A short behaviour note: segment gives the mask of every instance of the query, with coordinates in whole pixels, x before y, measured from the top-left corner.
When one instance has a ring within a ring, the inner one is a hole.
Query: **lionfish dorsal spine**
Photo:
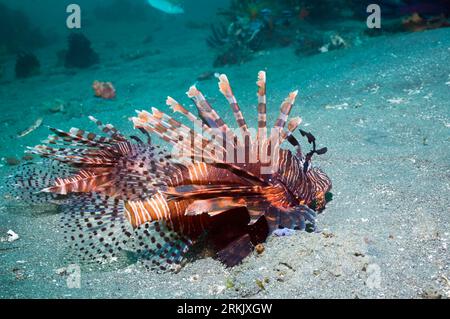
[[[295,117],[288,122],[288,128],[282,132],[280,141],[280,145],[285,141],[289,142],[295,149],[296,151],[296,156],[301,159],[302,154],[300,145],[298,141],[293,134],[297,129],[300,124],[301,124],[302,120],[300,117]]]
[[[291,91],[281,105],[280,109],[280,113],[274,125],[274,130],[271,134],[279,134],[284,127],[286,123],[298,93],[298,90],[292,92]]]
[[[267,123],[266,108],[266,72],[261,70],[258,74],[258,78],[257,82],[258,90],[257,94],[258,98],[258,108],[257,106],[258,116],[257,118],[258,122],[258,126],[257,139],[260,143],[264,143],[267,138],[267,128],[266,121]]]
[[[174,112],[178,112],[186,116],[190,120],[193,125],[197,125],[200,124],[204,133],[205,133],[212,137],[217,135],[213,130],[202,121],[197,118],[194,114],[190,112],[183,106],[174,99],[168,95],[166,102],[166,106],[167,104]],[[221,136],[218,137],[219,144],[216,145],[217,149],[221,151],[224,157],[226,153],[226,148],[224,148],[224,144],[222,143]],[[229,140],[225,140],[225,146],[227,147],[231,145]],[[233,147],[235,146],[230,146]]]
[[[155,108],[151,108],[153,113],[149,117],[150,128],[158,132],[168,140],[172,145],[177,146],[178,150],[186,150],[187,148],[192,156],[210,155],[205,149],[209,142],[205,137],[186,126],[175,120],[171,117]]]
[[[250,137],[247,124],[236,99],[231,88],[228,78],[224,73],[219,76],[219,82],[218,84],[220,92],[223,94],[229,103],[238,126],[241,132],[244,141],[246,137]]]
[[[103,124],[101,121],[90,115],[89,117],[88,115],[89,120],[90,120],[96,124],[99,129],[99,130],[108,135],[113,139],[120,141],[126,141],[127,139],[120,133],[118,129],[117,129],[111,124]]]
[[[189,88],[187,94],[186,92],[187,96],[193,100],[198,110],[199,114],[209,127],[218,129],[225,135],[229,134],[229,136],[235,138],[235,136],[230,129],[223,120],[218,114],[211,106],[202,93],[194,85]]]

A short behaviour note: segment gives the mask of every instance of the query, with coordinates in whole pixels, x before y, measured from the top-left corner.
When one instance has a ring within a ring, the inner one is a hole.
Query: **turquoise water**
[[[227,268],[211,257],[195,258],[177,273],[154,273],[129,260],[120,260],[114,265],[80,264],[80,287],[70,288],[71,272],[63,269],[79,264],[62,238],[58,212],[51,206],[33,206],[25,202],[15,203],[3,198],[0,210],[0,237],[6,239],[8,229],[20,235],[18,240],[0,242],[0,298],[122,298],[220,298],[224,297],[285,298],[323,297],[342,298],[417,298],[435,296],[450,297],[449,251],[450,131],[450,28],[443,28],[421,32],[399,32],[370,37],[365,34],[365,19],[347,19],[333,26],[349,44],[346,48],[310,55],[295,54],[295,45],[268,47],[255,52],[249,60],[237,65],[212,66],[219,52],[207,46],[206,39],[211,33],[209,25],[217,20],[216,8],[227,7],[227,3],[184,3],[185,14],[172,16],[148,7],[148,17],[109,20],[94,14],[95,7],[106,2],[90,3],[79,1],[83,10],[82,31],[90,40],[101,62],[86,69],[68,69],[57,59],[57,52],[67,47],[65,20],[65,6],[62,1],[45,1],[47,17],[35,15],[36,10],[24,1],[14,6],[22,8],[51,40],[41,47],[30,49],[40,60],[40,74],[18,80],[13,73],[17,55],[5,51],[0,60],[3,72],[0,82],[0,155],[3,159],[0,171],[2,180],[13,172],[26,147],[36,145],[49,134],[47,126],[68,130],[72,127],[95,129],[86,116],[92,115],[103,121],[112,123],[125,134],[136,134],[129,119],[136,109],[149,109],[153,106],[172,114],[164,102],[168,94],[195,110],[184,93],[195,82],[225,121],[235,123],[228,104],[217,89],[217,80],[212,76],[198,81],[200,74],[226,73],[250,127],[257,127],[256,77],[259,70],[267,71],[268,118],[271,124],[278,114],[280,104],[290,91],[299,89],[299,95],[291,116],[301,116],[303,129],[313,132],[321,146],[328,146],[328,153],[314,160],[332,179],[334,199],[318,218],[319,233],[296,232],[287,238],[268,237],[263,255],[254,253],[236,267]],[[95,98],[91,87],[94,80],[113,82],[118,96],[112,100]],[[18,137],[39,119],[43,123],[22,137]],[[328,26],[323,32],[326,36],[334,30]],[[5,198],[7,185],[2,182]]]

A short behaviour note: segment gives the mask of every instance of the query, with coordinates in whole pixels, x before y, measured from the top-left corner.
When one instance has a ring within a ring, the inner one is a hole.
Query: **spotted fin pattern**
[[[89,261],[93,260],[101,263],[105,263],[113,261],[121,251],[128,249],[128,242],[132,239],[133,229],[124,216],[124,212],[123,201],[96,193],[86,193],[88,194],[72,195],[71,201],[61,207],[61,217],[62,225],[65,237],[75,249],[81,259]]]
[[[165,222],[147,222],[134,229],[125,216],[124,201],[95,193],[75,195],[68,204],[61,207],[63,228],[65,237],[75,249],[82,260],[89,261],[93,260],[102,263],[108,263],[118,258],[120,254],[127,252],[136,254],[147,268],[162,270],[177,270],[189,249],[191,242],[170,229],[166,226]]]
[[[149,223],[145,223],[134,230],[135,235],[135,239],[133,242],[133,249],[139,256],[142,263],[149,269],[167,271],[165,270],[175,271],[179,270],[184,258],[192,245],[191,241],[169,228],[164,221],[156,221]]]
[[[6,193],[6,197],[22,203],[33,204],[40,204],[53,203],[58,204],[63,202],[65,199],[57,194],[41,192],[41,190],[52,185],[57,178],[68,177],[73,174],[73,169],[66,165],[62,165],[57,161],[45,159],[41,159],[41,160],[20,165],[12,174],[8,176],[5,182]]]

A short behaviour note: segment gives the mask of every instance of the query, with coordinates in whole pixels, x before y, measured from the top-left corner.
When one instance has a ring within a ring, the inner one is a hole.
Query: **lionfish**
[[[294,135],[302,118],[287,120],[298,92],[291,92],[281,105],[280,113],[269,136],[266,125],[266,73],[260,70],[257,81],[258,113],[258,129],[252,135],[225,75],[218,75],[220,90],[229,103],[239,128],[235,132],[227,125],[195,86],[190,87],[187,94],[194,102],[198,111],[198,117],[172,98],[167,97],[167,105],[175,112],[182,113],[195,128],[190,127],[157,109],[138,111],[136,117],[131,118],[135,128],[143,133],[143,139],[137,136],[126,137],[111,124],[104,124],[90,115],[89,119],[96,123],[102,134],[97,134],[76,128],[65,131],[50,127],[52,134],[42,144],[28,149],[43,158],[43,164],[25,165],[11,177],[15,197],[35,203],[49,202],[56,203],[60,209],[63,229],[66,237],[81,257],[106,262],[118,257],[121,252],[132,252],[150,268],[164,270],[179,270],[194,244],[206,243],[214,249],[215,257],[228,266],[236,265],[252,252],[254,246],[265,241],[269,234],[285,229],[316,230],[316,214],[324,209],[330,196],[331,180],[320,169],[311,165],[312,155],[325,153],[327,148],[317,149],[314,135],[300,129],[313,149],[305,155]],[[162,146],[152,142],[151,135],[162,138]],[[290,149],[281,147],[286,142],[291,145]]]

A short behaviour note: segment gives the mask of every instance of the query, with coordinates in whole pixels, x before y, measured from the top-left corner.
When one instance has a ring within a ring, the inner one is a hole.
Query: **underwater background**
[[[398,298],[450,298],[449,244],[450,232],[450,44],[449,0],[426,1],[344,1],[268,0],[216,1],[76,0],[14,1],[0,0],[0,174],[2,190],[0,209],[0,298]],[[112,265],[80,264],[80,286],[71,286],[72,253],[61,236],[59,216],[54,207],[11,202],[5,180],[19,164],[34,160],[23,152],[48,137],[48,126],[67,130],[72,127],[93,128],[86,116],[92,115],[104,122],[112,123],[125,134],[134,134],[130,119],[136,109],[149,109],[154,106],[171,113],[165,103],[168,94],[190,106],[184,92],[195,82],[227,123],[234,123],[233,115],[217,88],[215,73],[226,73],[249,126],[257,127],[256,75],[260,69],[267,72],[268,122],[272,123],[278,114],[280,103],[291,90],[300,89],[291,115],[303,117],[302,127],[313,133],[329,152],[314,160],[333,180],[333,200],[318,218],[319,233],[296,232],[290,237],[269,237],[262,254],[254,253],[234,268],[226,268],[218,261],[206,256],[190,262],[177,273],[153,273],[128,260]],[[81,8],[81,29],[68,29],[66,7],[74,2]],[[370,29],[366,22],[370,2],[381,6],[381,28]]]

